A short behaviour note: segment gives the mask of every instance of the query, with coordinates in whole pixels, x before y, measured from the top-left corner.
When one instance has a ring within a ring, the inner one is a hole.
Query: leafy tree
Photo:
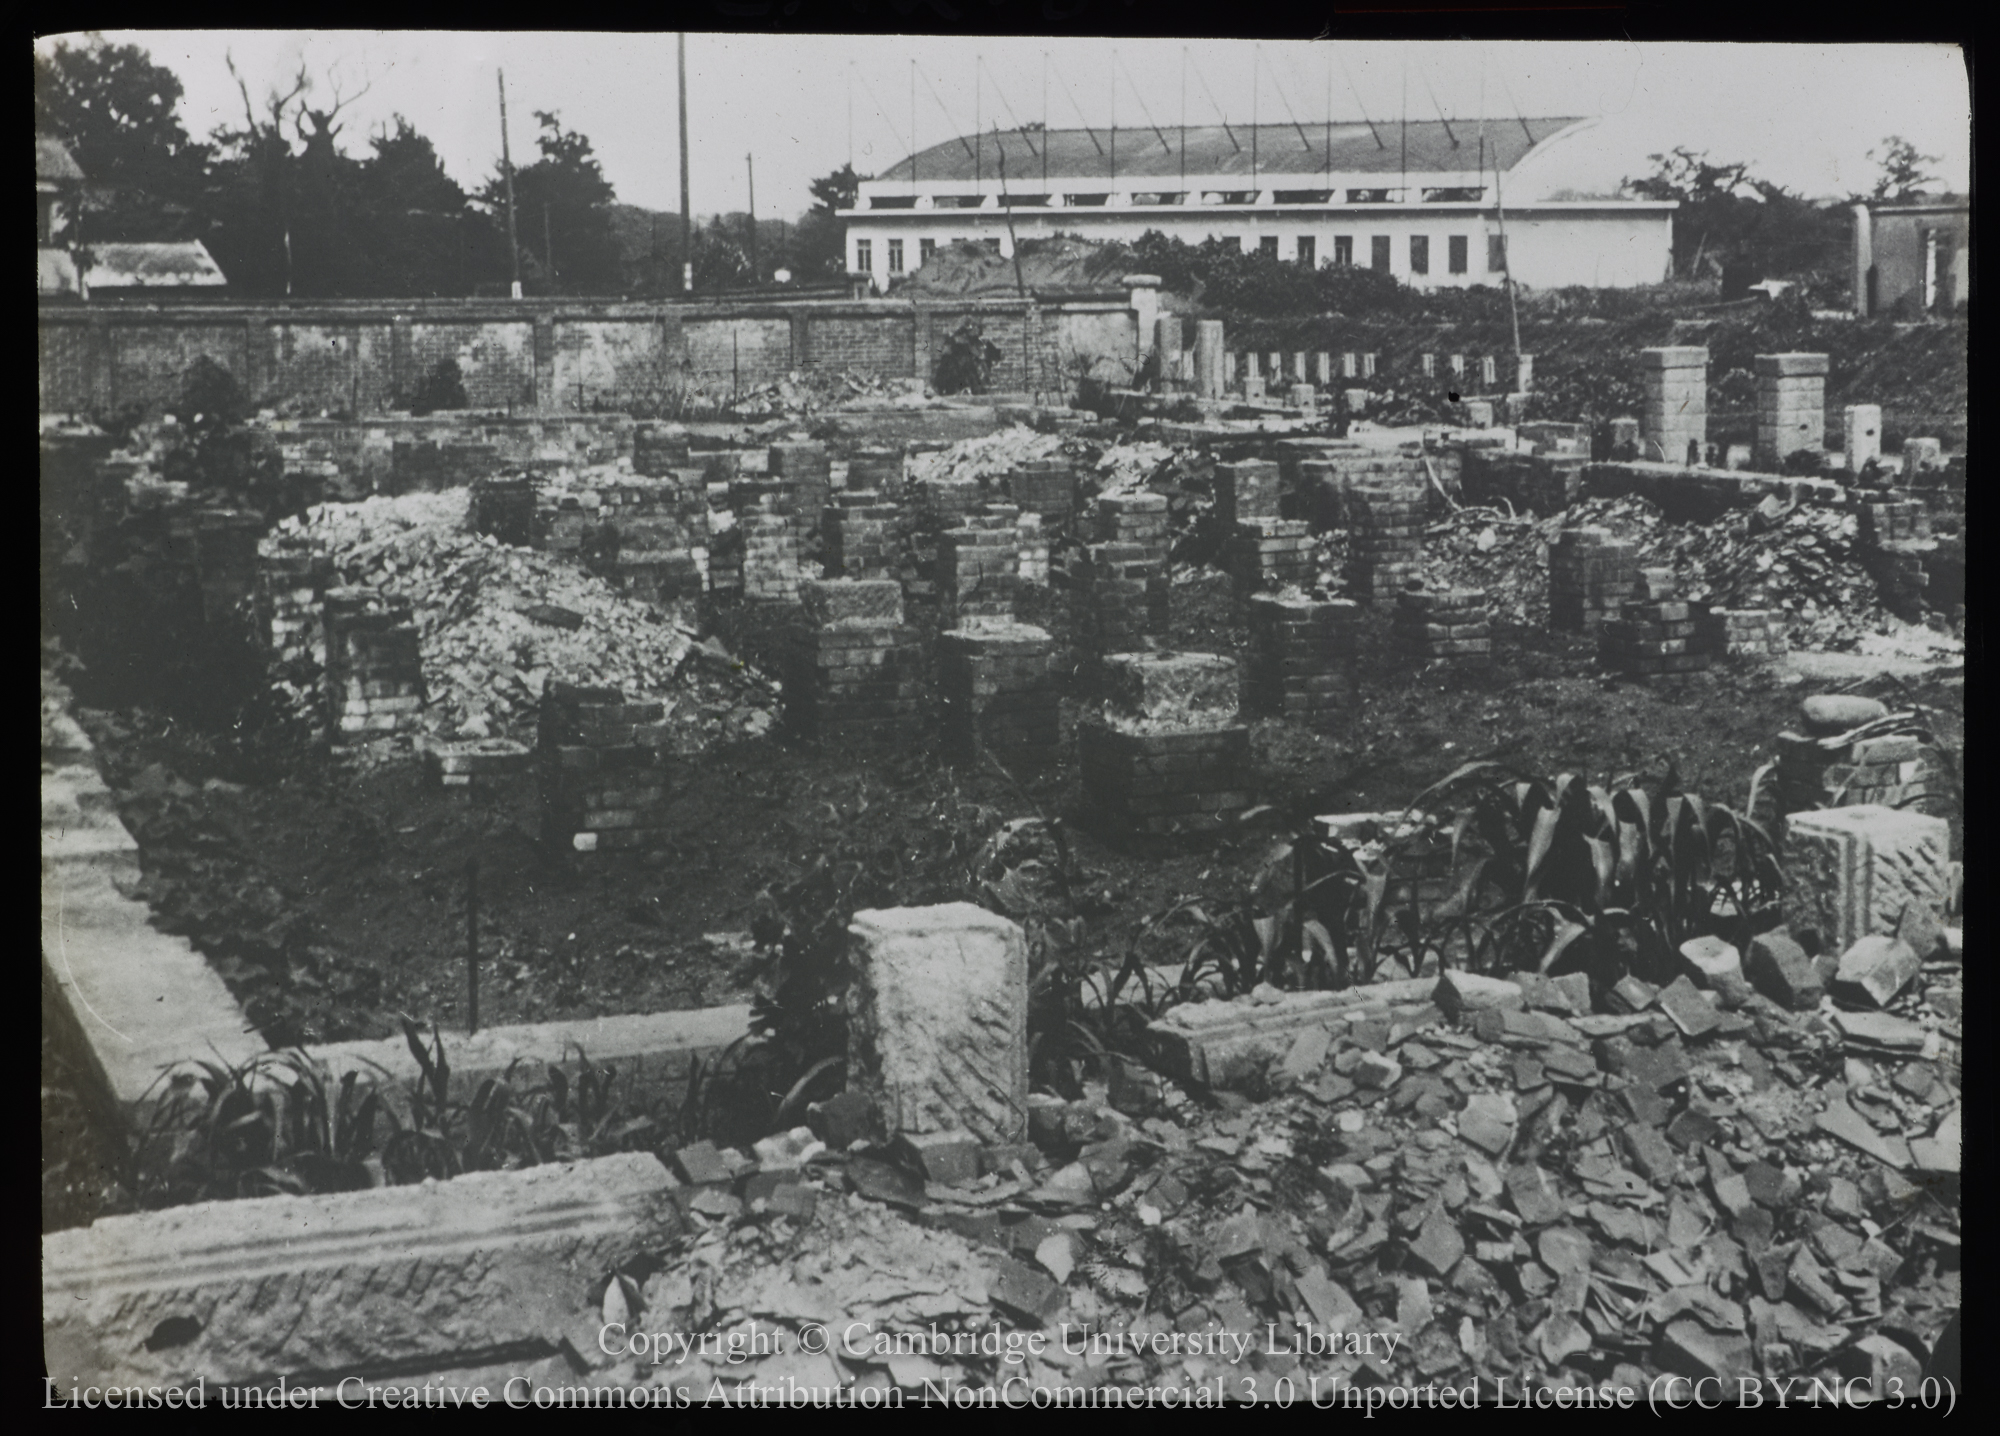
[[[804,283],[814,280],[839,280],[845,276],[845,233],[836,211],[855,207],[861,178],[849,164],[809,183],[815,204],[800,218],[788,247],[790,264],[796,278]]]
[[[1870,196],[1877,201],[1898,201],[1910,198],[1939,182],[1939,177],[1926,171],[1925,166],[1940,163],[1940,156],[1920,154],[1914,144],[1897,135],[1885,137],[1881,151],[1871,149],[1866,156],[1882,170]]]
[[[1653,174],[1624,180],[1624,189],[1643,199],[1680,201],[1674,224],[1675,273],[1692,279],[1712,266],[1722,274],[1724,294],[1736,294],[1761,277],[1799,273],[1831,264],[1846,232],[1844,219],[1771,182],[1752,176],[1748,163],[1715,163],[1706,154],[1681,147],[1648,157],[1657,166]]]
[[[35,122],[37,130],[62,139],[90,182],[85,204],[85,240],[158,240],[190,237],[197,230],[193,210],[199,200],[212,151],[190,139],[175,111],[184,90],[176,76],[137,45],[111,45],[92,32],[78,45],[62,39],[35,55]]]
[[[694,281],[697,293],[744,286],[752,283],[752,272],[745,242],[744,215],[713,216],[707,225],[696,229],[693,235]]]
[[[394,129],[371,137],[372,154],[360,166],[359,195],[368,230],[369,265],[362,293],[407,296],[469,293],[476,276],[504,270],[504,242],[497,243],[489,225],[474,212],[463,189],[445,172],[432,143],[399,114],[394,117]]]
[[[515,171],[517,238],[523,254],[523,275],[535,277],[544,290],[578,293],[617,293],[622,287],[621,257],[611,213],[616,191],[604,175],[588,137],[561,126],[558,112],[537,111],[539,160]],[[480,195],[501,235],[506,231],[506,189],[504,172],[497,171]]]

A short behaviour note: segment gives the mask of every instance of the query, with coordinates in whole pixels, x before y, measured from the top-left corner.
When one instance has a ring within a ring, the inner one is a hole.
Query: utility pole
[[[758,264],[758,243],[754,193],[754,160],[752,154],[746,154],[746,169],[748,177],[749,229],[748,248],[752,286],[760,283],[760,272]]]
[[[515,192],[508,137],[504,70],[498,70],[499,103],[501,126],[511,272],[511,297],[518,300],[522,297],[519,261],[519,249],[517,236]]]
[[[677,36],[679,127],[681,236],[683,260],[683,292],[690,295],[693,289],[692,224],[690,192],[687,105],[686,36],[682,31]]]
[[[548,272],[547,279],[549,292],[553,294],[556,289],[551,233],[549,204],[545,201],[543,205],[544,233],[544,263]]]

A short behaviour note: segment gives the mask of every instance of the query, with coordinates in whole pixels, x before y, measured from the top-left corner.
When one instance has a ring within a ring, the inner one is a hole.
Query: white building
[[[1595,122],[1568,117],[1503,122],[1221,126],[1180,129],[1008,131],[956,138],[930,147],[860,185],[855,209],[845,210],[848,269],[885,287],[918,268],[938,245],[971,239],[1011,254],[1014,241],[1070,233],[1089,240],[1132,242],[1151,229],[1192,244],[1220,237],[1297,262],[1375,267],[1419,288],[1499,283],[1509,255],[1515,281],[1534,287],[1625,287],[1659,282],[1669,276],[1674,202],[1527,197],[1557,193],[1563,144]]]

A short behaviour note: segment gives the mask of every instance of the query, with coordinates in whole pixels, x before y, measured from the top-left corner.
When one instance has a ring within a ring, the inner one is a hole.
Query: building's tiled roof
[[[1257,175],[1310,177],[1325,172],[1392,175],[1402,172],[1467,172],[1481,169],[1482,128],[1477,121],[1429,122],[1398,123],[1381,121],[1372,132],[1366,123],[1260,125],[1254,131],[1247,125],[1188,127],[1184,142],[1178,126],[1121,128],[1116,135],[1116,174],[1119,179],[1251,174],[1254,156]],[[1008,183],[1024,188],[1041,183],[1045,166],[1049,180],[1099,179],[1112,175],[1109,129],[1036,131],[1013,130],[951,139],[922,150],[914,157],[917,181],[979,180],[997,186],[1003,156]],[[1511,170],[1534,147],[1581,121],[1575,118],[1531,118],[1524,122],[1488,120],[1483,128],[1484,169]],[[913,161],[907,157],[874,178],[880,181],[910,181]]]
[[[87,275],[91,288],[210,287],[225,285],[226,277],[201,241],[174,242],[97,244],[89,247],[92,261]]]
[[[85,177],[64,144],[58,138],[38,133],[36,137],[36,179],[63,182],[81,182]]]

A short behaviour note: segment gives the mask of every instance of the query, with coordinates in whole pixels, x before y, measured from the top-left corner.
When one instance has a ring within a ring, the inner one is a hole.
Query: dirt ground
[[[990,767],[956,771],[939,761],[932,741],[889,755],[833,754],[767,737],[714,749],[675,768],[665,859],[551,857],[538,845],[539,810],[532,772],[480,801],[442,794],[410,753],[356,764],[320,757],[278,777],[245,783],[218,744],[150,713],[81,712],[140,845],[159,925],[188,934],[216,963],[262,1029],[279,1043],[394,1035],[399,1013],[450,1030],[466,1027],[466,868],[479,863],[482,1025],[705,1006],[748,999],[748,930],[781,890],[820,856],[862,864],[856,895],[881,903],[924,903],[965,897],[971,855],[1000,821],[1030,815],[1081,817],[1073,773],[1021,785]],[[1267,722],[1253,730],[1263,817],[1201,850],[1134,854],[1071,822],[1090,940],[1107,956],[1122,954],[1142,920],[1184,897],[1239,897],[1273,839],[1319,813],[1397,809],[1462,762],[1491,758],[1533,774],[1584,772],[1597,781],[1675,766],[1685,787],[1734,806],[1809,692],[1847,690],[1932,708],[1950,751],[1963,748],[1963,678],[1856,673],[1810,682],[1796,667],[1721,660],[1707,673],[1643,683],[1601,675],[1585,641],[1537,630],[1499,630],[1497,666],[1483,673],[1425,673],[1388,656],[1386,616],[1366,626],[1362,691],[1348,722],[1327,735]],[[1209,572],[1175,585],[1173,644],[1240,655],[1246,639],[1224,579]],[[1066,635],[1060,602],[1044,597],[1045,611],[1022,614]],[[736,624],[731,634],[754,659],[771,637]]]

